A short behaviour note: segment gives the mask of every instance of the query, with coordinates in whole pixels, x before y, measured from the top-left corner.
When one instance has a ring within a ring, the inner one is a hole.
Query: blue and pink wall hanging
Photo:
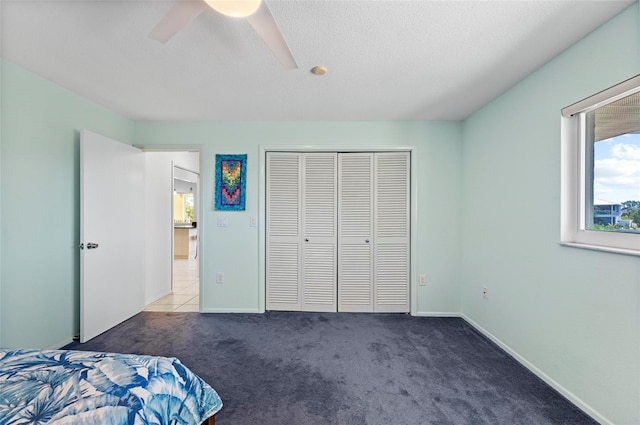
[[[245,210],[246,174],[246,166],[247,154],[227,155],[216,154],[215,210]]]

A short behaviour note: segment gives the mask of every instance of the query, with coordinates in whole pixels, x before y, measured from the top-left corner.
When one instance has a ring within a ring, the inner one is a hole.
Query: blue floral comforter
[[[217,393],[205,382],[187,368],[176,358],[75,351],[47,350],[0,350],[0,425],[37,424],[63,425],[106,424],[199,424],[220,410],[222,403]]]

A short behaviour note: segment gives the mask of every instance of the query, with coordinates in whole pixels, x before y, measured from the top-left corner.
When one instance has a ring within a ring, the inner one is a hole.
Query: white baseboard
[[[149,300],[145,300],[145,306],[153,303],[159,300],[164,297],[173,293],[174,292],[170,290],[170,291],[166,293],[155,297]]]
[[[199,312],[204,313],[261,313],[261,311],[257,308],[205,308],[207,309],[203,309]]]
[[[73,342],[73,339],[66,339],[64,340],[59,342],[51,345],[51,346],[45,349],[49,350],[58,350],[67,345]]]
[[[546,374],[502,341],[464,314],[459,314],[459,316],[486,337],[496,344],[529,370],[561,394],[584,412],[603,425],[616,425],[610,421],[582,400]]]
[[[424,317],[447,317],[462,318],[461,313],[457,312],[443,312],[419,311],[411,314],[413,315],[411,316]]]

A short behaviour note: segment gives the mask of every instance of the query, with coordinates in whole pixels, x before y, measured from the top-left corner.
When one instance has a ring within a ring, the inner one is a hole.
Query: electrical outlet
[[[224,273],[220,272],[217,272],[216,275],[216,283],[221,284],[225,283],[224,282]]]
[[[485,300],[488,300],[488,289],[487,287],[483,287],[483,291],[482,295]]]
[[[426,275],[424,274],[420,274],[419,277],[419,285],[422,286],[426,286]]]

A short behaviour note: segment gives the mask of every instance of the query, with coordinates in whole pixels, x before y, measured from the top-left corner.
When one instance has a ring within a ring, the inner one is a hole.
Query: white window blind
[[[594,130],[594,142],[596,142],[625,134],[640,132],[640,92],[639,92],[593,110],[595,127]]]

